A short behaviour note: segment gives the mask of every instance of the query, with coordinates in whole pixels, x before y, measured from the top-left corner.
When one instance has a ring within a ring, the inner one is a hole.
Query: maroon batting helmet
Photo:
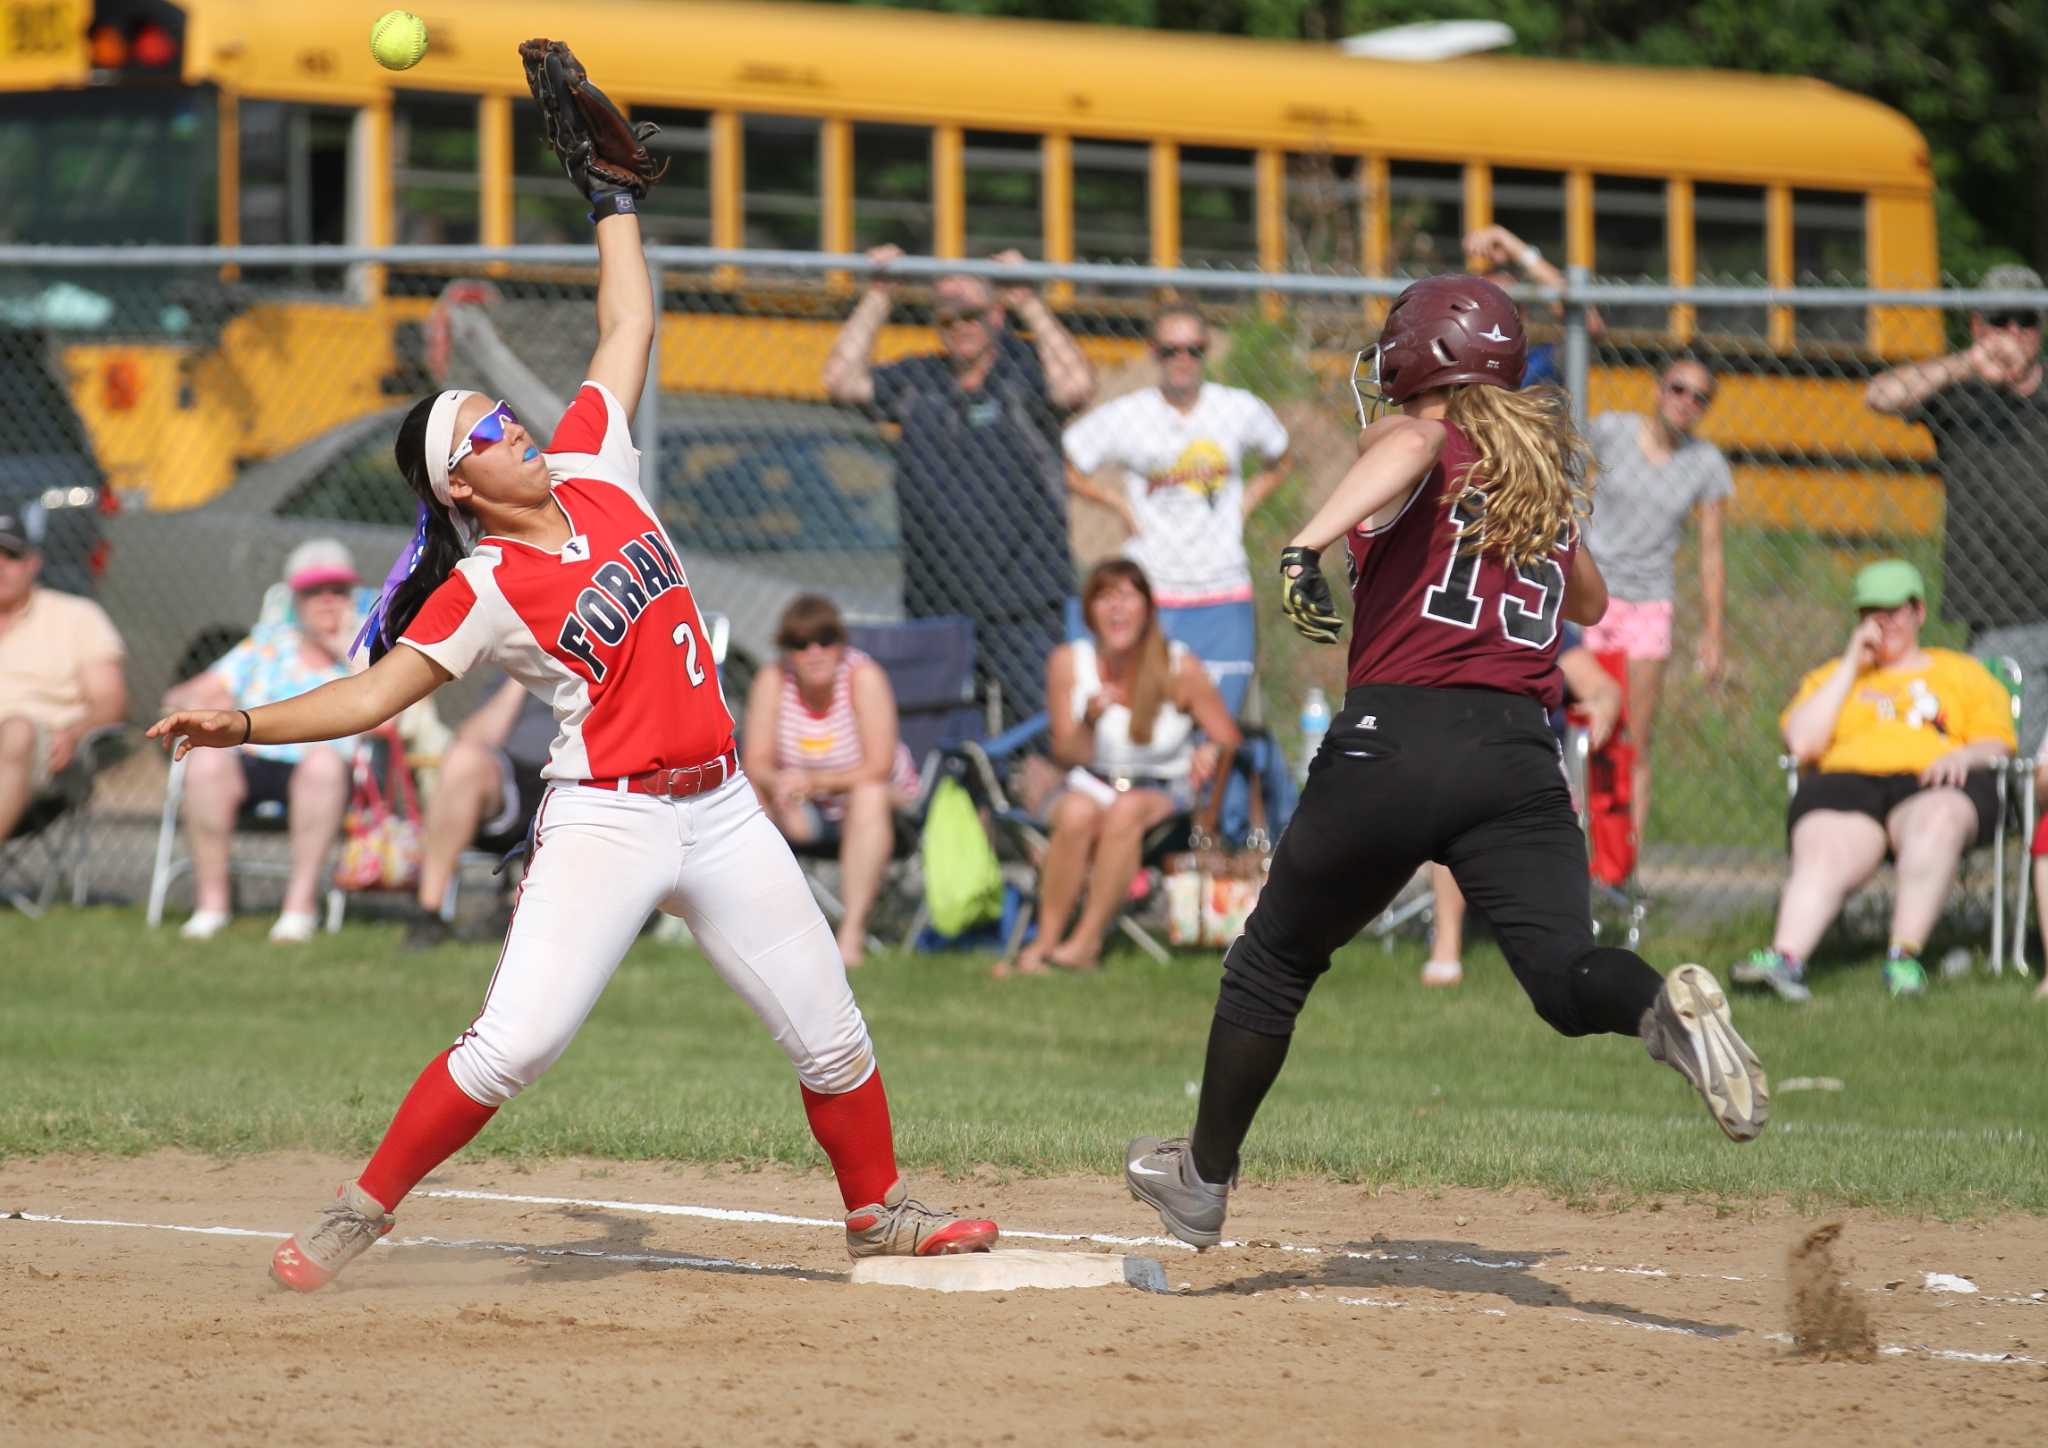
[[[1527,358],[1527,340],[1518,309],[1501,288],[1477,276],[1454,274],[1426,278],[1411,285],[1396,297],[1377,344],[1359,357],[1366,385],[1378,399],[1398,406],[1426,390],[1468,382],[1514,389],[1521,385]]]

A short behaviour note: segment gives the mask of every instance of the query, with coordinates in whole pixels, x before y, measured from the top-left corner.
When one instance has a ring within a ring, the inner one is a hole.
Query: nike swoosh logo
[[[1138,1161],[1128,1162],[1128,1169],[1131,1173],[1142,1176],[1161,1177],[1168,1177],[1173,1173],[1145,1168]]]

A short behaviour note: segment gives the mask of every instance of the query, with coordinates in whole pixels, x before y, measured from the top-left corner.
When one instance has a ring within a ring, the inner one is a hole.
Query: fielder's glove
[[[1327,581],[1320,568],[1318,550],[1294,546],[1283,549],[1280,558],[1283,594],[1282,603],[1283,611],[1298,632],[1311,641],[1326,644],[1337,643],[1342,622]]]
[[[666,171],[669,161],[652,157],[643,143],[660,130],[653,122],[631,123],[587,77],[584,68],[564,42],[531,38],[518,46],[528,85],[541,110],[544,137],[572,181],[591,203],[593,219],[636,211],[636,203]]]

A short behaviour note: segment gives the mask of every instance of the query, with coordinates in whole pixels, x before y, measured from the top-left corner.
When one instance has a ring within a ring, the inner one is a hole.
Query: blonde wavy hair
[[[1516,391],[1482,383],[1453,387],[1445,417],[1468,437],[1476,452],[1464,492],[1479,490],[1488,499],[1481,522],[1461,530],[1461,553],[1492,553],[1513,565],[1532,564],[1575,535],[1592,509],[1593,450],[1574,422],[1568,393],[1553,384]],[[1459,498],[1447,492],[1443,506],[1453,508]]]

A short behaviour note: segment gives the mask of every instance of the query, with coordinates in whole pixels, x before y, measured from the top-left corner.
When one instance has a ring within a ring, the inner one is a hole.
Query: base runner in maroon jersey
[[[419,501],[419,529],[368,629],[370,668],[296,698],[250,711],[173,713],[148,731],[182,754],[190,748],[321,740],[363,733],[481,663],[499,666],[552,706],[558,727],[512,924],[478,1016],[418,1077],[364,1171],[273,1254],[271,1274],[286,1287],[311,1292],[390,1231],[400,1200],[561,1056],[654,909],[681,916],[716,970],[750,1005],[795,1066],[804,1110],[843,1192],[850,1254],[932,1255],[989,1249],[997,1224],[960,1218],[910,1200],[896,1170],[888,1099],[833,936],[787,846],[739,769],[729,715],[682,558],[641,490],[629,423],[645,377],[655,313],[635,206],[641,194],[570,166],[592,209],[598,253],[598,343],[582,386],[543,450],[508,407],[460,388],[420,400],[399,426],[395,463]]]
[[[1298,629],[1316,642],[1336,643],[1343,622],[1319,565],[1322,551],[1343,540],[1352,596],[1347,696],[1318,753],[1254,914],[1226,957],[1192,1138],[1133,1140],[1124,1161],[1127,1185],[1180,1238],[1200,1248],[1218,1243],[1241,1144],[1287,1053],[1296,1019],[1333,953],[1383,910],[1423,863],[1441,861],[1493,925],[1509,964],[1540,1015],[1562,1035],[1632,1034],[1691,1083],[1731,1140],[1754,1140],[1768,1117],[1768,1084],[1756,1057],[1733,1029],[1719,983],[1692,963],[1662,976],[1629,950],[1597,946],[1591,931],[1587,858],[1546,714],[1562,696],[1556,661],[1562,620],[1596,623],[1606,607],[1606,589],[1578,531],[1590,505],[1589,455],[1560,388],[1519,390],[1527,349],[1520,315],[1503,291],[1479,278],[1447,275],[1415,283],[1394,302],[1378,345],[1360,354],[1362,447],[1357,462],[1281,557],[1284,608]],[[1366,396],[1400,411],[1366,425]]]

